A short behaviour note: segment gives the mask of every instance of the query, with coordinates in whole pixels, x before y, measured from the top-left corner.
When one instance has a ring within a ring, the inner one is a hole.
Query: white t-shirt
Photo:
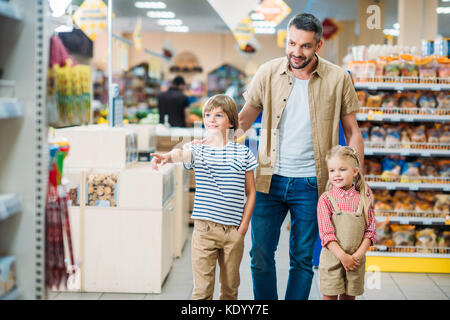
[[[279,129],[279,152],[275,166],[274,173],[275,174],[287,177],[315,177],[316,175],[312,137],[308,96],[308,86],[309,80],[303,80],[292,77],[294,85],[291,92],[281,118]]]

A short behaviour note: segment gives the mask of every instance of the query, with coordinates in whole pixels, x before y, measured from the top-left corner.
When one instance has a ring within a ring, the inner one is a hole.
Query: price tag
[[[419,186],[417,185],[411,185],[410,187],[409,185],[409,190],[412,191],[418,191],[419,190]]]
[[[389,190],[396,190],[396,185],[391,183],[387,183],[386,185],[386,189]]]
[[[409,156],[410,154],[410,150],[401,150],[400,153],[402,156]]]
[[[381,251],[386,251],[387,250],[387,246],[377,246],[377,248]]]
[[[430,157],[431,156],[431,152],[429,151],[422,151],[422,156],[426,157]]]
[[[366,88],[368,88],[368,90],[376,90],[379,88],[375,85],[370,85]]]
[[[433,91],[440,91],[440,89],[441,89],[439,85],[434,85],[429,88]]]

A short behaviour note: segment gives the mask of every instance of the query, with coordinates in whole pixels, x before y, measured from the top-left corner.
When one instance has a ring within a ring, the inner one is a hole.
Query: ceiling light
[[[166,26],[181,26],[182,24],[182,20],[180,19],[160,19],[156,21],[159,25]]]
[[[153,9],[164,9],[166,8],[166,4],[162,2],[144,1],[137,1],[135,2],[135,6],[136,8]]]
[[[165,31],[170,32],[188,32],[189,30],[190,29],[186,26],[166,26],[165,29]]]
[[[254,20],[264,20],[264,15],[260,13],[252,13],[250,16],[251,19]]]
[[[274,28],[276,26],[275,22],[269,21],[253,21],[252,24],[253,27],[258,28],[258,27],[265,28]]]
[[[174,13],[170,11],[148,11],[147,14],[148,17],[153,18],[163,18],[170,19],[175,18],[175,13]]]
[[[254,28],[254,32],[257,34],[274,34],[276,33],[276,29],[274,28],[265,28],[257,27],[259,28]]]
[[[450,7],[437,7],[436,10],[437,13],[440,14],[450,14]]]
[[[53,17],[59,17],[65,14],[67,7],[71,4],[71,0],[50,0],[49,3],[49,4],[52,14]]]

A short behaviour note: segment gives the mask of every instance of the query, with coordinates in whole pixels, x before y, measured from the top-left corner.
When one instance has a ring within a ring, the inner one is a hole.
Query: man
[[[321,58],[317,54],[322,45],[322,24],[317,18],[309,14],[299,14],[289,22],[287,32],[286,57],[274,59],[262,65],[258,70],[244,95],[246,102],[239,116],[241,129],[247,131],[263,109],[262,128],[258,156],[259,166],[256,179],[257,191],[256,203],[251,222],[252,247],[250,252],[254,299],[278,299],[276,273],[274,256],[279,240],[280,228],[289,210],[291,221],[289,246],[290,268],[285,299],[308,299],[314,273],[312,269],[312,258],[314,244],[318,236],[317,213],[317,203],[319,195],[324,192],[328,176],[325,160],[325,153],[338,142],[339,123],[341,120],[347,144],[355,149],[363,160],[363,140],[354,114],[359,108],[357,97],[349,75],[345,70]]]
[[[176,127],[187,127],[189,124],[189,103],[188,98],[183,92],[185,84],[184,77],[178,76],[173,79],[171,87],[167,91],[163,92],[158,95],[158,106],[160,117],[160,123],[164,123],[165,115],[168,115],[168,120],[170,125]]]

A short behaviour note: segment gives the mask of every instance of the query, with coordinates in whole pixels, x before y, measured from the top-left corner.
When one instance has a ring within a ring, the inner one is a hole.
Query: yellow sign
[[[277,46],[283,48],[285,47],[285,44],[287,33],[285,29],[281,30],[279,30],[277,34]]]
[[[107,7],[105,3],[101,0],[85,0],[74,14],[74,21],[83,32],[93,41],[95,41],[97,34],[105,28],[107,23]]]
[[[264,0],[256,11],[264,15],[264,20],[273,22],[277,25],[285,18],[290,14],[291,8],[282,0]]]
[[[254,32],[252,27],[250,18],[246,18],[241,20],[238,24],[232,31],[233,34],[241,50],[245,50],[245,49],[247,45],[254,36]]]

